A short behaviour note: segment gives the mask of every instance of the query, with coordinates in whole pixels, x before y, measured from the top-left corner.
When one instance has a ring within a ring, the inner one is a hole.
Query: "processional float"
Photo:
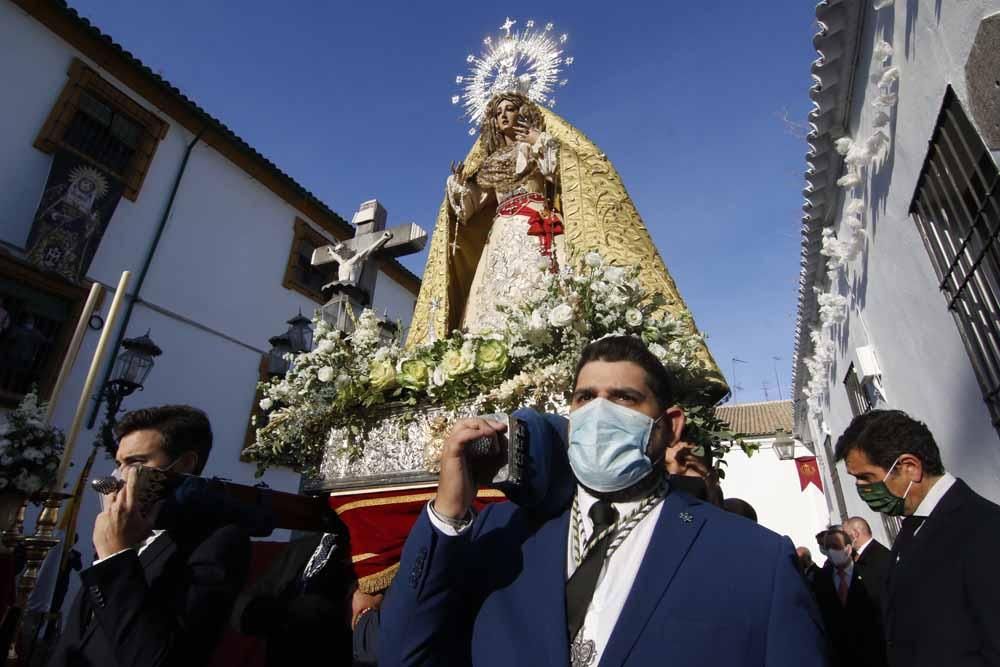
[[[462,89],[451,101],[463,109],[478,137],[464,161],[453,167],[437,217],[415,310],[406,334],[370,309],[380,258],[400,256],[423,248],[427,235],[415,224],[386,229],[385,212],[377,202],[366,202],[355,216],[356,237],[315,251],[313,264],[338,261],[338,279],[325,288],[331,300],[316,313],[313,350],[295,356],[286,375],[262,383],[256,441],[246,452],[259,466],[290,465],[306,473],[305,492],[324,496],[351,530],[352,558],[361,590],[371,593],[386,589],[397,569],[403,543],[420,510],[434,494],[438,457],[451,424],[460,417],[478,414],[509,414],[524,406],[550,413],[565,413],[573,369],[583,345],[606,335],[637,335],[684,383],[682,400],[690,415],[687,440],[718,453],[727,435],[711,407],[729,391],[621,180],[606,154],[553,110],[555,90],[566,83],[563,72],[574,62],[553,25],[525,21],[519,30],[509,17],[496,35],[485,38],[482,54],[467,56],[470,72],[455,79]],[[476,501],[484,504],[505,499],[497,488],[486,488]],[[507,478],[517,473],[516,455],[510,453]]]

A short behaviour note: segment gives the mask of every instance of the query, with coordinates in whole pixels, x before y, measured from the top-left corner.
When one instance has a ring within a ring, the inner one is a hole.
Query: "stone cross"
[[[425,246],[428,237],[426,231],[414,223],[407,223],[386,229],[387,211],[376,199],[363,202],[351,220],[356,227],[355,235],[349,239],[314,249],[311,261],[312,265],[317,266],[337,262],[337,279],[323,286],[323,292],[331,299],[322,309],[325,318],[338,328],[346,323],[346,309],[351,309],[356,316],[363,308],[371,305],[379,269],[380,260],[384,258],[396,258],[418,252]]]

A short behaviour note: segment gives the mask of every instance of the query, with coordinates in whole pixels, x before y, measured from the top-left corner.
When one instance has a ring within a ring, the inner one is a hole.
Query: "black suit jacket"
[[[304,586],[300,576],[323,536],[318,534],[290,542],[283,552],[253,584],[239,596],[232,613],[232,625],[241,633],[262,638],[267,642],[267,659],[269,666],[314,664],[316,655],[323,656],[325,663],[334,667],[351,664],[351,633],[347,617],[350,607],[349,595],[353,579],[348,558],[350,551],[345,528],[327,565]]]
[[[156,667],[171,665],[194,667],[208,662],[225,626],[231,606],[245,579],[250,557],[249,538],[244,530],[230,525],[200,535],[186,536],[169,531],[160,535],[139,556],[134,549],[121,553],[81,571],[82,588],[72,606],[63,633],[49,661],[49,666]]]
[[[861,555],[855,562],[855,568],[859,573],[870,598],[876,603],[876,607],[881,611],[885,597],[885,589],[890,565],[892,558],[889,549],[873,538],[865,548]]]
[[[886,594],[885,623],[889,660],[892,667],[972,667],[1000,665],[1000,580],[996,575],[996,559],[1000,549],[1000,507],[975,493],[958,479],[943,497],[919,530],[905,545],[894,544]]]
[[[824,568],[817,574],[814,587],[817,602],[826,627],[831,649],[831,665],[835,667],[885,667],[886,661],[883,634],[880,620],[881,610],[878,601],[870,592],[866,574],[855,564],[849,588],[846,606],[841,603],[837,590],[839,579],[834,568]]]

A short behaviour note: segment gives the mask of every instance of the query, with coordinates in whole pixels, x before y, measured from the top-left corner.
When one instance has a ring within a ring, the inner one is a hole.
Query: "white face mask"
[[[637,411],[614,403],[604,398],[595,398],[570,414],[568,457],[571,467],[578,481],[586,487],[601,492],[614,492],[628,488],[653,470],[653,464],[645,452],[653,426],[659,421]]]
[[[847,564],[851,559],[851,547],[846,547],[842,549],[829,549],[827,555],[836,567],[841,567]]]

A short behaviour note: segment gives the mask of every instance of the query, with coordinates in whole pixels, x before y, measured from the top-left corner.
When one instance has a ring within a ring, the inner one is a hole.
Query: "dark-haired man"
[[[245,579],[250,557],[249,539],[245,530],[234,525],[214,526],[196,520],[166,531],[153,529],[156,512],[144,507],[136,496],[136,466],[153,467],[197,475],[204,467],[213,441],[208,417],[201,411],[188,406],[165,406],[134,411],[125,415],[114,430],[118,444],[116,460],[126,485],[110,497],[95,521],[92,537],[98,560],[80,573],[83,586],[66,618],[65,629],[48,664],[96,667],[120,666],[201,665],[208,661],[225,625],[232,604]]]
[[[945,472],[937,444],[925,425],[900,411],[875,410],[855,418],[836,443],[835,459],[845,461],[848,472],[856,478],[858,494],[875,511],[906,518],[892,550],[883,612],[889,664],[895,667],[1000,665],[1000,580],[996,578],[995,557],[1000,551],[1000,507],[975,493],[964,482]]]
[[[825,664],[819,617],[797,569],[790,541],[684,493],[670,492],[663,460],[665,450],[680,439],[686,419],[675,401],[671,375],[636,337],[609,337],[588,345],[578,363],[571,402],[568,450],[553,442],[575,476],[576,488],[555,518],[542,517],[512,503],[493,504],[475,517],[470,507],[477,490],[463,451],[468,442],[503,431],[503,424],[480,419],[462,420],[445,441],[437,494],[412,530],[404,549],[399,573],[385,599],[381,614],[380,667],[407,664],[474,665],[649,665],[667,662],[674,667],[709,665],[795,667]]]
[[[816,575],[813,587],[831,645],[831,664],[835,667],[884,667],[886,663],[884,643],[878,598],[873,596],[861,571],[854,561],[850,536],[841,527],[828,529],[823,538],[831,566],[820,571]]]

